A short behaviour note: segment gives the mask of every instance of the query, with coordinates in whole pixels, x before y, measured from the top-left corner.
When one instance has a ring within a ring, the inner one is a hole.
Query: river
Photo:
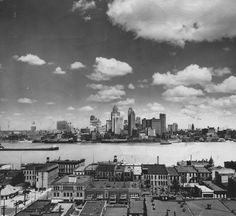
[[[63,159],[73,159],[75,160],[85,158],[87,164],[91,162],[112,160],[114,155],[118,155],[118,160],[122,160],[125,162],[133,164],[148,163],[156,163],[157,156],[159,156],[159,160],[161,164],[171,165],[175,165],[177,161],[184,160],[189,160],[191,155],[193,160],[209,159],[211,155],[216,165],[224,165],[224,161],[236,160],[236,143],[228,141],[226,142],[218,142],[204,143],[200,142],[190,143],[174,143],[170,145],[161,145],[158,143],[127,143],[117,144],[87,143],[65,144],[57,144],[60,150],[56,151],[7,151],[0,151],[0,164],[7,163],[11,163],[15,168],[19,168],[20,163],[39,162],[45,162],[48,156],[51,160],[60,158]],[[4,147],[18,148],[20,147],[24,148],[35,147],[51,147],[51,144],[35,143],[2,143]]]

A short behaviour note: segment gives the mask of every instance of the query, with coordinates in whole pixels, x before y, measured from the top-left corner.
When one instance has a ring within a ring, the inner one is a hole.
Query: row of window
[[[63,195],[65,197],[73,197],[73,193],[69,192],[64,192]],[[55,192],[53,193],[54,197],[60,197],[60,193],[59,192]],[[80,193],[76,193],[76,196],[79,197],[83,197],[83,193],[81,191]]]
[[[83,189],[83,187],[81,186],[76,187],[70,186],[63,186],[63,190],[73,190],[82,191]],[[56,191],[60,190],[60,186],[55,186],[53,187],[54,191]]]
[[[145,178],[151,180],[155,179],[158,180],[156,179],[161,180],[167,180],[167,175],[145,175],[144,178],[147,177]]]
[[[168,184],[168,182],[166,181],[157,181],[159,182],[155,181],[152,181],[152,185],[155,186],[167,186]]]

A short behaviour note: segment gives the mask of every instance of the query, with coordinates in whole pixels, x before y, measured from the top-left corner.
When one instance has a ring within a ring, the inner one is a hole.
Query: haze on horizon
[[[7,129],[9,124],[11,129],[29,129],[33,121],[39,129],[55,128],[56,120],[67,120],[77,127],[89,126],[89,115],[96,115],[105,125],[105,120],[109,118],[113,105],[117,104],[126,119],[129,106],[133,108],[137,116],[149,118],[154,117],[158,118],[159,113],[167,113],[167,124],[175,122],[182,128],[187,128],[188,124],[194,123],[196,127],[205,127],[210,126],[224,128],[235,128],[236,116],[236,6],[235,0],[222,1],[186,0],[173,1],[153,0],[98,0],[63,0],[59,2],[55,0],[0,0],[0,123],[1,129]]]

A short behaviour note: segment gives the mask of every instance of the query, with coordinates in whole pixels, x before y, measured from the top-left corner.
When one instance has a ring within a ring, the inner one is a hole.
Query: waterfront
[[[236,143],[228,141],[226,142],[207,142],[181,143],[174,143],[171,145],[161,145],[158,143],[131,143],[116,144],[86,143],[64,144],[56,145],[59,147],[59,151],[52,152],[48,151],[28,152],[23,151],[19,152],[0,152],[0,163],[12,163],[15,168],[19,168],[19,163],[41,162],[45,162],[47,157],[50,157],[50,160],[59,158],[64,159],[77,159],[86,158],[86,164],[92,162],[108,160],[112,160],[114,155],[117,155],[119,160],[123,160],[128,163],[156,163],[156,156],[160,156],[160,163],[168,165],[174,165],[177,161],[190,159],[191,154],[193,160],[203,159],[208,159],[212,156],[216,165],[223,165],[224,161],[236,160],[235,151],[236,153]],[[19,148],[27,148],[32,147],[36,148],[53,146],[51,144],[35,143],[3,143],[4,147]]]

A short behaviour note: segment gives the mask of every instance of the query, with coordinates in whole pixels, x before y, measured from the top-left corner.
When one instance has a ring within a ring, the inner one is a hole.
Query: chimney
[[[46,163],[49,163],[50,162],[50,158],[48,156],[46,159]]]
[[[159,164],[159,156],[157,156],[157,164]]]

